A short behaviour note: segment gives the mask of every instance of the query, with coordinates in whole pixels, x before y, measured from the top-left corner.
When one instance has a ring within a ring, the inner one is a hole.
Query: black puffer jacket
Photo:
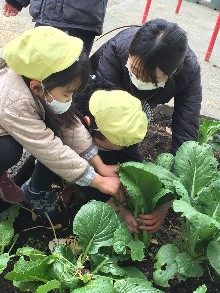
[[[97,79],[114,83],[116,86],[129,92],[141,100],[147,99],[147,101],[150,105],[153,108],[160,104],[166,103],[174,97],[174,111],[172,119],[172,150],[174,154],[182,143],[189,140],[197,140],[198,135],[199,119],[202,98],[202,94],[200,70],[200,66],[195,55],[189,47],[184,62],[182,70],[167,82],[164,88],[159,88],[155,90],[145,91],[138,90],[132,83],[129,76],[128,70],[125,65],[126,65],[129,53],[129,47],[139,27],[133,27],[122,31],[103,45],[91,58],[93,69],[97,76]]]
[[[10,4],[14,7],[20,10],[24,7],[30,5],[29,10],[34,22],[40,24],[53,26],[59,28],[76,28],[96,32],[99,36],[102,32],[103,24],[107,6],[108,0],[54,0],[6,0],[6,2]]]

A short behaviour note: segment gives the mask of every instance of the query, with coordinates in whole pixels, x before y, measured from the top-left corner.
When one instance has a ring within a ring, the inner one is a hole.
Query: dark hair
[[[182,29],[175,23],[168,22],[162,19],[155,19],[149,21],[140,28],[137,32],[130,46],[129,51],[130,56],[137,56],[137,59],[134,60],[133,66],[138,69],[136,76],[140,79],[144,81],[149,81],[148,77],[152,82],[157,84],[156,75],[156,69],[157,67],[167,75],[171,76],[175,70],[180,69],[182,65],[187,51],[188,43],[186,32]]]
[[[92,136],[102,140],[106,139],[106,137],[99,131],[97,131],[97,127],[94,116],[90,113],[89,108],[89,102],[90,98],[95,91],[98,90],[113,90],[120,89],[113,84],[109,82],[104,82],[98,81],[95,79],[91,80],[87,87],[85,91],[79,94],[74,95],[73,100],[74,104],[77,109],[81,114],[81,118],[82,120],[84,116],[88,116],[90,119],[90,126],[86,125],[84,121],[83,120],[84,124]]]
[[[65,70],[55,73],[46,78],[42,82],[45,87],[47,91],[49,91],[57,87],[61,87],[67,85],[71,83],[75,80],[79,79],[79,87],[75,92],[80,92],[84,90],[89,80],[90,74],[90,64],[87,55],[83,53],[79,56],[79,60],[75,62]],[[52,129],[57,136],[62,137],[61,126],[65,126],[69,127],[78,123],[78,119],[77,119],[80,115],[78,110],[74,107],[73,102],[68,111],[64,113],[59,115],[55,113],[46,105],[45,101],[41,99],[32,93],[32,94],[40,109],[41,109],[40,103],[42,104],[45,111],[45,123],[48,127]],[[30,79],[23,76],[24,80],[29,88]]]
[[[6,62],[5,61],[1,56],[0,59],[0,69],[1,69],[7,66]]]

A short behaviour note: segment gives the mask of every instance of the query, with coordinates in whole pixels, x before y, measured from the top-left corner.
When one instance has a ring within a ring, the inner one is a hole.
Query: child
[[[108,0],[92,0],[88,1],[84,0],[70,0],[66,1],[62,0],[58,2],[56,1],[52,1],[40,0],[36,1],[30,0],[6,0],[4,7],[4,12],[3,12],[5,16],[16,16],[20,10],[21,11],[23,7],[29,6],[30,15],[33,17],[33,21],[37,24],[35,26],[49,25],[60,29],[68,33],[69,35],[77,37],[83,40],[84,44],[84,48],[88,56],[92,47],[95,36],[102,34],[102,30],[107,4]]]
[[[73,100],[74,104],[86,119],[91,134],[95,142],[99,147],[99,154],[105,164],[114,164],[132,161],[142,162],[143,158],[138,149],[138,139],[133,145],[130,139],[135,137],[136,132],[141,133],[140,128],[137,132],[138,120],[133,118],[130,112],[121,109],[121,105],[128,108],[134,103],[133,98],[138,106],[137,99],[123,91],[119,91],[115,85],[111,83],[103,82],[99,81],[95,78],[93,78],[83,93],[74,95]],[[95,195],[97,200],[106,200],[115,210],[119,210],[120,214],[124,218],[128,228],[133,233],[137,232],[137,223],[129,210],[128,211],[123,204],[118,207],[115,206],[111,197],[97,190],[88,186],[80,186],[81,191],[89,197],[94,197]],[[152,233],[157,232],[161,226],[164,220],[167,211],[171,205],[171,203],[160,204],[150,215],[139,215],[138,221],[140,225],[139,229],[145,229]],[[103,104],[111,107],[108,112],[111,119],[107,120],[105,119],[106,115],[101,116],[98,110],[99,108],[103,107]],[[121,139],[127,142],[122,148],[117,145]],[[116,134],[114,131],[114,123],[118,120],[118,130]],[[106,131],[105,127],[111,124],[111,132]],[[116,142],[116,138],[117,136],[119,141],[115,144],[111,144]]]
[[[80,108],[84,103],[84,111],[81,107],[83,115],[87,114],[84,119],[89,126],[90,132],[95,142],[99,146],[100,155],[107,164],[115,164],[125,162],[131,160],[142,161],[135,158],[134,154],[135,146],[144,139],[147,128],[147,119],[145,113],[142,111],[141,102],[130,94],[121,90],[96,90],[91,96],[87,94],[90,92],[91,84],[85,92],[74,97],[74,102]],[[120,212],[121,216],[124,218],[129,230],[132,232],[137,232],[137,224],[131,212],[123,205],[115,206],[113,200],[109,195],[105,195],[101,192],[91,187],[79,188],[88,198],[92,197],[102,201],[104,200],[116,210]]]
[[[98,149],[93,143],[91,137],[76,115],[71,102],[73,93],[79,92],[86,86],[89,76],[89,70],[88,59],[82,51],[83,43],[80,39],[69,36],[60,30],[48,26],[30,29],[7,44],[3,52],[3,57],[5,61],[1,63],[0,70],[0,196],[5,200],[13,203],[22,201],[25,197],[31,206],[39,215],[44,216],[46,212],[51,217],[56,216],[55,202],[57,198],[57,192],[51,189],[51,183],[56,174],[69,182],[84,186],[90,186],[98,189],[102,192],[113,195],[122,201],[124,194],[118,177],[115,173],[116,166],[104,164],[97,153]],[[38,161],[30,182],[25,184],[23,188],[24,192],[8,177],[6,171],[18,162],[22,154],[23,147],[33,155]]]

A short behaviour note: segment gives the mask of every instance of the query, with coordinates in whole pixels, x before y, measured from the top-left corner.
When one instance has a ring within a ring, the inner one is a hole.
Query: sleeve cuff
[[[9,4],[13,7],[20,11],[21,11],[23,7],[24,6],[20,4],[20,3],[15,0],[6,0],[5,2]]]
[[[93,180],[94,179],[95,171],[93,167],[91,165],[84,174],[79,179],[75,181],[75,183],[81,186],[89,186]]]
[[[94,144],[89,150],[89,151],[81,156],[81,157],[87,161],[88,161],[94,157],[94,156],[98,154],[98,146]]]

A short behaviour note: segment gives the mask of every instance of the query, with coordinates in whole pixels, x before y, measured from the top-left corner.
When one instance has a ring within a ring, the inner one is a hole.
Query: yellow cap
[[[120,90],[104,91],[106,90],[96,90],[91,97],[89,103],[89,109],[91,113],[95,118],[96,124],[99,130],[111,143],[122,146],[127,146],[135,144],[143,140],[145,136],[147,131],[147,127],[148,123],[146,115],[142,110],[141,103],[138,99],[129,94],[128,92]]]
[[[29,78],[41,81],[50,76],[51,74],[62,71],[72,65],[79,57],[83,48],[83,41],[78,38],[70,36],[58,29],[48,26],[42,26],[33,28],[26,31],[20,36],[10,41],[3,50],[3,57],[10,69],[19,74]]]

